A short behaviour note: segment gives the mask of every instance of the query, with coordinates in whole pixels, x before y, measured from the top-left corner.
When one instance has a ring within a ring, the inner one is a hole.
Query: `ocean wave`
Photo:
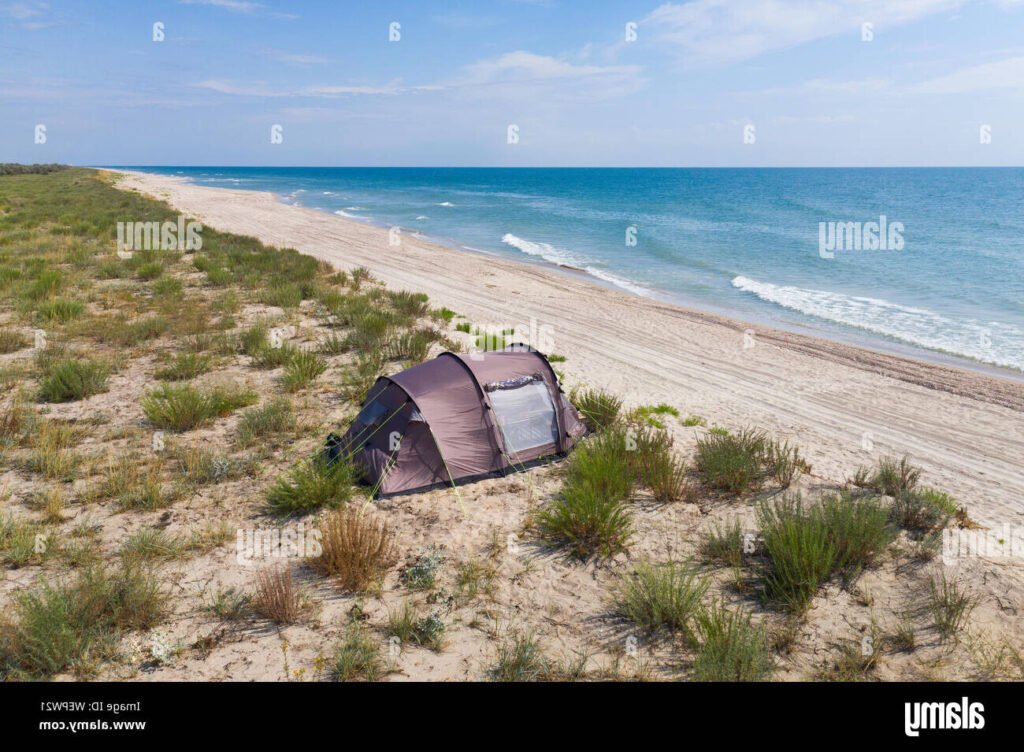
[[[453,203],[448,201],[444,201],[436,204],[437,206],[448,207],[453,207],[456,205]]]
[[[349,206],[343,208],[347,211],[365,211],[365,207],[355,206]]]
[[[425,215],[420,215],[415,218],[417,220],[425,220],[429,219],[429,217]]]
[[[1024,330],[1012,325],[996,322],[985,322],[972,319],[953,319],[927,309],[907,306],[876,298],[852,296],[832,292],[760,282],[743,276],[737,276],[731,281],[734,288],[753,294],[764,301],[820,319],[887,336],[906,343],[991,364],[1024,371]]]
[[[591,261],[565,249],[558,248],[548,243],[527,240],[507,232],[502,238],[502,242],[519,250],[529,255],[536,256],[556,265],[575,268],[581,270],[594,277],[639,295],[648,296],[652,294],[650,290],[636,283],[600,268],[593,266]]]

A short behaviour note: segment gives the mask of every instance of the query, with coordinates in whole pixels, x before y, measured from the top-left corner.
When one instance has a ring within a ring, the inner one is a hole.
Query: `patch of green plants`
[[[267,508],[270,513],[280,516],[305,513],[323,508],[334,508],[346,503],[358,494],[355,484],[358,479],[358,470],[342,456],[332,462],[321,452],[298,464],[287,473],[276,480],[267,493]]]
[[[81,400],[105,391],[110,367],[105,363],[94,359],[78,358],[63,358],[55,361],[46,361],[40,379],[39,400],[46,402],[65,402]]]
[[[622,408],[622,400],[615,395],[607,391],[596,389],[586,389],[572,392],[570,399],[580,413],[591,430],[598,431],[608,428],[617,422]]]
[[[239,408],[253,404],[257,399],[257,394],[250,389],[237,387],[216,387],[200,389],[187,384],[183,385],[163,384],[146,394],[142,401],[143,410],[147,418],[155,427],[179,432],[191,430],[206,424],[219,417],[224,417]]]
[[[744,682],[765,681],[770,677],[774,669],[767,633],[763,626],[753,625],[749,614],[741,610],[730,610],[722,603],[714,603],[699,612],[696,618],[696,633],[697,647],[693,662],[693,678],[698,681],[719,682]]]
[[[192,352],[178,352],[168,364],[158,369],[155,373],[155,377],[162,381],[181,381],[190,380],[209,371],[211,366],[212,357]]]
[[[67,670],[75,670],[91,658],[113,655],[121,635],[126,631],[149,629],[158,623],[165,610],[165,594],[157,577],[146,568],[130,561],[123,561],[118,567],[106,568],[98,565],[82,570],[73,580],[52,584],[43,582],[32,588],[15,593],[11,605],[11,619],[0,624],[0,675],[7,679],[42,679]]]
[[[693,621],[700,608],[701,602],[710,584],[690,565],[677,563],[657,564],[649,562],[639,562],[632,573],[619,583],[614,596],[615,610],[618,615],[645,629],[653,631],[664,630],[680,633],[690,640],[693,635]]]

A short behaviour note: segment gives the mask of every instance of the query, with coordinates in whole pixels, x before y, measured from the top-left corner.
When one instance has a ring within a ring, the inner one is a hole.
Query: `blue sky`
[[[89,164],[339,165],[591,165],[630,166],[1024,165],[1024,0],[697,0],[675,3],[591,0],[534,0],[369,2],[201,0],[133,2],[110,0],[0,0],[0,160]],[[400,40],[389,41],[390,23],[400,23]],[[38,124],[46,127],[46,143],[34,143]],[[153,41],[153,25],[163,23],[163,41]],[[280,124],[283,141],[272,144],[272,126]],[[509,125],[518,128],[518,143],[508,143]],[[627,24],[635,24],[635,40],[627,41]],[[981,144],[984,126],[992,138]]]

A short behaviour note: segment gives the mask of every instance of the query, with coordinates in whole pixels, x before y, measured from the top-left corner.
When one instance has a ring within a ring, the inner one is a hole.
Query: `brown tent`
[[[540,458],[566,452],[587,430],[558,384],[558,380],[545,355],[521,345],[513,345],[505,350],[467,355],[448,352],[391,377],[380,377],[371,388],[356,419],[332,451],[350,454],[377,494],[393,494],[508,472]]]

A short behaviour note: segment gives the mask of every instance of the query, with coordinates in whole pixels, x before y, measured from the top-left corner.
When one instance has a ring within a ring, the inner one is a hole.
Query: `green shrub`
[[[37,308],[37,314],[43,321],[48,322],[66,323],[82,316],[86,310],[84,304],[79,301],[63,299],[54,299],[40,304]]]
[[[278,478],[268,491],[267,506],[271,513],[281,516],[304,513],[326,507],[331,508],[345,504],[355,496],[357,491],[354,485],[358,479],[358,472],[352,464],[340,458],[332,462],[323,454],[319,453],[311,458],[298,464],[284,476]]]
[[[262,407],[252,409],[242,413],[238,425],[237,432],[239,443],[243,446],[250,446],[261,439],[279,437],[293,432],[297,424],[295,413],[289,400],[283,397],[272,400]]]
[[[697,439],[696,469],[703,475],[705,482],[710,488],[727,492],[734,495],[739,495],[759,487],[765,475],[762,460],[767,438],[763,432],[747,429],[738,434],[709,433]]]
[[[218,417],[222,417],[241,407],[253,404],[257,398],[256,393],[248,389],[220,387],[204,390],[200,390],[190,385],[174,385],[164,384],[145,395],[142,402],[144,412],[147,418],[155,427],[176,431],[187,431],[208,423]]]
[[[139,279],[148,281],[156,279],[162,275],[163,271],[163,265],[159,262],[148,262],[138,266],[136,273]]]
[[[292,360],[301,352],[296,346],[284,341],[280,346],[270,346],[269,344],[255,351],[252,355],[254,367],[264,369],[273,369],[287,365]]]
[[[84,359],[63,359],[55,362],[47,363],[40,381],[40,400],[47,402],[66,402],[80,400],[105,391],[109,370],[106,364],[94,360]]]
[[[719,682],[742,682],[763,681],[769,678],[774,669],[765,628],[753,626],[749,615],[741,611],[729,611],[724,604],[716,603],[699,613],[696,619],[696,626],[698,645],[693,663],[694,679],[698,681]]]
[[[645,629],[654,631],[662,629],[681,633],[689,639],[692,635],[692,622],[709,584],[692,566],[674,563],[659,565],[647,562],[641,562],[636,565],[634,572],[620,583],[615,594],[615,608],[618,615]]]
[[[388,294],[392,307],[400,314],[411,319],[415,319],[425,316],[429,311],[429,297],[423,293],[416,293],[408,291],[400,290],[398,291],[390,291]]]
[[[437,582],[437,576],[444,559],[443,552],[438,547],[430,546],[418,555],[414,563],[401,572],[400,581],[411,590],[430,590],[434,588]]]
[[[22,333],[12,329],[0,329],[0,354],[5,354],[17,351],[27,347],[30,343],[27,337]]]
[[[854,572],[874,564],[885,549],[894,539],[896,532],[889,523],[889,513],[877,498],[855,499],[848,493],[826,495],[814,513],[820,515],[836,551],[835,568]]]
[[[6,678],[45,678],[69,669],[75,669],[82,661],[101,654],[112,654],[123,631],[148,629],[154,626],[164,613],[165,596],[158,580],[149,570],[125,560],[118,568],[108,570],[97,565],[83,570],[73,582],[56,584],[42,583],[34,590],[24,590],[15,594],[11,606],[13,619],[0,625],[0,672]]]
[[[515,632],[499,645],[495,662],[488,671],[489,676],[497,682],[529,682],[543,680],[548,676],[550,669],[548,660],[545,656],[533,632]]]
[[[739,567],[743,565],[744,549],[744,535],[739,518],[734,518],[731,523],[722,525],[716,523],[713,528],[703,536],[699,545],[699,552],[702,559],[705,563]]]
[[[167,365],[157,370],[155,374],[156,378],[163,381],[177,381],[190,380],[209,371],[211,362],[211,357],[189,352],[177,353],[172,361]]]
[[[351,622],[347,628],[344,636],[334,651],[332,662],[332,674],[335,681],[377,681],[385,672],[378,647],[374,644],[357,622]]]
[[[589,389],[572,393],[571,401],[577,408],[591,430],[598,431],[608,428],[618,420],[622,405],[622,401],[614,395],[606,391],[594,389]]]
[[[877,466],[873,471],[867,468],[860,468],[855,477],[853,483],[858,486],[872,490],[878,493],[894,497],[913,490],[916,486],[920,477],[920,469],[910,464],[908,457],[904,456],[900,460],[890,457],[884,457],[880,458]]]
[[[942,640],[945,641],[955,637],[966,624],[977,603],[976,598],[961,587],[957,582],[948,580],[944,572],[932,576],[929,582],[929,606],[935,626]]]
[[[655,428],[661,429],[665,428],[664,420],[665,416],[679,417],[679,410],[676,408],[664,403],[656,405],[648,405],[639,407],[630,412],[631,419],[648,425]]]
[[[952,497],[936,489],[927,487],[902,492],[894,499],[890,512],[890,518],[895,525],[918,536],[944,526],[957,510],[956,502]]]
[[[836,567],[839,555],[823,516],[804,509],[800,496],[761,503],[758,509],[758,518],[762,536],[770,561],[764,579],[766,596],[791,611],[799,613],[805,610],[821,585],[830,577]]]
[[[314,381],[327,370],[327,362],[315,352],[299,350],[286,362],[284,372],[282,376],[282,383],[287,391],[295,392],[304,388]]]

